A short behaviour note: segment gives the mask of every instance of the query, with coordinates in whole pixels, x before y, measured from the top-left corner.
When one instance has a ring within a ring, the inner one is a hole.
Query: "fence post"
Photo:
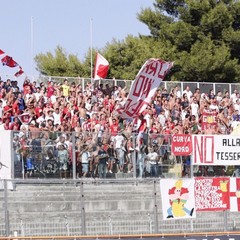
[[[223,216],[224,220],[223,218],[224,226],[224,232],[227,232],[228,230],[228,225],[227,216],[227,212],[225,209],[223,212]]]
[[[7,185],[7,181],[6,179],[2,180],[4,181],[4,201],[5,217],[5,233],[6,237],[8,237],[10,233],[9,228],[9,218],[8,203],[8,198]]]
[[[65,223],[67,234],[68,237],[70,234],[69,228],[69,224],[67,216],[65,214]]]
[[[133,147],[134,151],[132,157],[133,171],[133,178],[136,178],[137,174],[136,161],[136,148],[135,150],[136,146],[136,136],[134,132],[133,135],[132,142],[133,140],[132,144],[133,142]]]
[[[72,136],[72,170],[73,174],[72,172],[73,176],[72,174],[73,179],[76,179],[76,141],[75,134],[73,131]]]
[[[111,216],[110,215],[108,216],[109,220],[109,235],[113,235],[113,228]]]
[[[193,154],[191,154],[190,159],[190,178],[193,178],[194,177],[193,168]]]
[[[153,184],[154,189],[153,193],[154,203],[154,223],[155,221],[154,228],[154,233],[157,234],[158,232],[158,214],[157,199],[156,184],[156,180],[154,180],[154,186]]]
[[[85,210],[84,195],[84,191],[83,182],[81,179],[80,186],[80,199],[81,215],[81,221],[82,235],[86,235],[86,225]]]

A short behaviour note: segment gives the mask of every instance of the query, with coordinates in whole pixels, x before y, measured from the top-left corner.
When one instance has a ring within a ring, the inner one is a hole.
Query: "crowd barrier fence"
[[[187,156],[175,156],[172,151],[171,135],[153,134],[144,134],[142,144],[140,148],[138,146],[138,135],[135,133],[128,135],[123,134],[125,143],[121,150],[114,148],[114,143],[111,147],[111,142],[114,142],[115,137],[110,135],[101,136],[101,139],[98,134],[93,132],[81,132],[80,134],[75,132],[39,132],[34,134],[35,138],[31,138],[31,132],[24,132],[12,131],[12,169],[13,174],[12,178],[18,179],[35,178],[69,178],[74,179],[83,177],[90,178],[110,178],[114,179],[119,178],[173,178],[199,176],[209,176],[213,177],[224,176],[231,176],[236,177],[240,176],[239,166],[191,166],[191,155]],[[100,141],[103,145],[103,148],[107,151],[113,149],[109,154],[108,160],[105,166],[105,175],[99,175],[99,165],[98,146]],[[157,159],[152,160],[147,157],[151,151],[155,151],[158,155]],[[88,164],[82,163],[82,154],[88,151]],[[83,170],[87,165],[87,171]]]
[[[197,87],[198,88],[200,89],[201,93],[205,93],[207,94],[212,90],[213,90],[215,95],[218,91],[220,91],[224,94],[226,90],[227,91],[231,94],[236,89],[239,93],[240,91],[240,84],[238,83],[227,83],[205,82],[190,82],[170,81],[164,81],[160,83],[160,88],[163,89],[163,88],[167,89],[168,93],[174,88],[178,86],[180,91],[183,92],[188,85],[193,93]],[[41,82],[54,81],[62,83],[64,79],[68,79],[69,83],[74,82],[81,85],[83,89],[87,86],[87,84],[92,82],[96,85],[100,83],[107,84],[109,84],[109,86],[118,86],[125,87],[128,92],[131,86],[132,80],[114,79],[108,79],[93,81],[89,78],[72,77],[68,77],[48,76],[40,76],[36,81]]]

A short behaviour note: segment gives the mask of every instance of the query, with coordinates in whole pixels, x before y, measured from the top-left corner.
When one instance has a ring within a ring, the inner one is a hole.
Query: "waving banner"
[[[11,56],[7,55],[6,55],[4,51],[0,49],[0,55],[5,55],[5,56],[1,58],[1,62],[3,66],[7,66],[11,68],[19,67],[19,70],[13,75],[16,77],[17,77],[21,76],[24,72],[22,68]]]
[[[96,58],[94,73],[94,80],[97,80],[106,78],[106,77],[108,73],[109,67],[109,63],[101,54],[97,53]]]
[[[164,78],[173,65],[173,62],[168,62],[158,59],[148,59],[138,73],[132,85],[126,102],[122,108],[118,110],[122,118],[131,119],[136,117],[145,110],[145,109],[150,103],[157,89]]]

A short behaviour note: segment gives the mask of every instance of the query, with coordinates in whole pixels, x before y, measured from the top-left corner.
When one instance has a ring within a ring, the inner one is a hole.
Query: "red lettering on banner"
[[[141,69],[135,80],[132,85],[128,98],[123,108],[119,110],[123,118],[132,118],[132,116],[135,116],[142,112],[150,102],[153,95],[166,74],[167,70],[171,68],[173,64],[157,59],[148,59],[145,63]]]
[[[200,144],[197,136],[194,136],[194,140],[193,142],[195,151],[194,152],[194,163],[197,164],[197,159],[199,159],[199,163],[204,164],[213,164],[214,162],[214,136],[201,136],[200,139]]]
[[[144,105],[148,105],[149,104],[141,99],[137,102],[135,102],[131,99],[128,99],[126,103],[125,112],[128,116],[133,117],[135,115],[137,115],[140,110]]]
[[[153,83],[154,83],[154,80],[144,76],[140,75],[136,82],[135,87],[134,85],[133,96],[137,97],[146,98],[147,98],[150,91]]]
[[[166,69],[163,69],[164,64],[162,61],[160,64],[160,68],[158,73],[158,77],[162,79],[165,77],[166,73]]]
[[[154,80],[152,79],[146,78],[149,80],[145,82],[144,88],[142,94],[141,98],[142,97],[143,98],[147,98],[150,91],[153,83],[154,83]]]
[[[156,72],[157,72],[158,62],[154,61],[155,62],[152,62],[146,66],[145,71],[145,73],[149,74],[153,76],[155,76]]]
[[[142,92],[142,89],[144,85],[145,79],[146,77],[142,75],[141,75],[136,79],[136,83],[134,85],[133,96],[139,97]]]

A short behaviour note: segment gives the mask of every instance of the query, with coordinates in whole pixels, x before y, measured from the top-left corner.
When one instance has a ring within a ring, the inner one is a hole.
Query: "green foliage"
[[[239,30],[240,26],[240,5],[239,1],[229,0],[222,1],[214,0],[204,0],[200,1],[194,0],[177,1],[171,0],[156,0],[155,9],[148,9],[142,10],[138,17],[141,22],[147,24],[152,33],[154,28],[154,34],[152,37],[156,42],[160,42],[170,49],[171,55],[165,57],[175,62],[171,78],[173,80],[190,81],[229,82],[240,81],[240,34]],[[156,27],[153,22],[159,16],[159,20],[156,21],[157,25]]]
[[[55,57],[52,53],[48,52],[45,54],[40,54],[35,57],[35,60],[37,64],[37,69],[40,73],[44,75],[55,76],[70,76],[74,77],[77,76],[81,76],[83,72],[83,67],[82,63],[78,60],[77,56],[71,54],[67,56],[67,55],[63,48],[59,46],[55,49]]]
[[[148,26],[151,35],[147,36],[140,35],[136,37],[129,35],[122,41],[114,39],[99,51],[110,62],[110,67],[108,78],[125,79],[134,79],[137,73],[146,60],[150,58],[160,58],[167,61],[174,61],[174,66],[168,75],[167,80],[191,81],[228,82],[240,82],[240,1],[230,0],[156,0],[152,8],[142,9],[137,15],[138,20]],[[88,51],[83,62],[80,62],[76,55],[67,55],[62,48],[58,46],[54,55],[49,52],[37,55],[35,59],[37,63],[37,67],[40,73],[48,75],[91,77],[91,53],[90,48]],[[95,58],[96,51],[94,48],[92,57]]]

